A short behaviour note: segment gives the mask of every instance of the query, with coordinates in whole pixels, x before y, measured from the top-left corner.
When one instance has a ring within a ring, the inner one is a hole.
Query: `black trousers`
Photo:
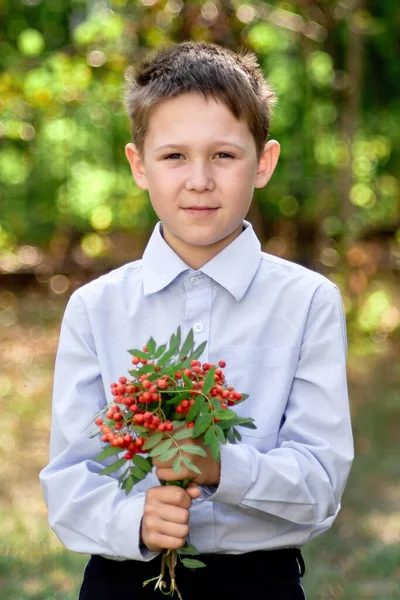
[[[300,581],[305,569],[300,549],[281,549],[283,550],[260,551],[238,555],[202,555],[195,557],[206,563],[206,567],[195,569],[186,568],[178,562],[176,569],[176,581],[183,600],[203,600],[209,597],[216,597],[222,600],[305,600],[305,594]],[[160,574],[161,560],[160,556],[149,562],[133,561],[115,561],[96,556],[92,556],[87,564],[80,593],[79,600],[114,600],[119,597],[128,600],[163,600],[163,596],[159,590],[154,591],[154,582],[144,587],[142,582]],[[179,598],[174,594],[173,600]]]

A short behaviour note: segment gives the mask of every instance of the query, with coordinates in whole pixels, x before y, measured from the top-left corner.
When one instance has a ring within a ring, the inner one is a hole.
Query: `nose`
[[[194,191],[198,192],[207,191],[212,191],[215,185],[212,174],[212,167],[203,161],[198,161],[198,162],[191,164],[190,167],[185,186],[187,191]]]

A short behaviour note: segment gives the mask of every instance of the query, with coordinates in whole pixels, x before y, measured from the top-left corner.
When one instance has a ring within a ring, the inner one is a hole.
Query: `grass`
[[[0,349],[0,406],[1,416],[0,439],[0,583],[0,600],[76,600],[87,557],[66,551],[48,528],[45,508],[38,480],[38,473],[47,462],[53,361],[57,344],[60,318],[66,300],[57,296],[44,298],[35,290],[18,299],[14,293],[0,291],[0,334],[2,341]],[[308,600],[398,600],[400,585],[400,485],[398,477],[398,455],[395,451],[400,425],[400,369],[394,358],[400,354],[394,344],[387,343],[382,351],[364,356],[354,346],[349,358],[349,381],[356,449],[356,458],[343,499],[341,513],[331,529],[308,544],[303,552],[307,568],[304,581]]]

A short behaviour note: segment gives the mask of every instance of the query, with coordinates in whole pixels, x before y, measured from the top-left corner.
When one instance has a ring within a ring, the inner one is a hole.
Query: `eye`
[[[219,155],[223,155],[224,157],[233,158],[231,159],[235,158],[230,154],[224,152],[221,152],[217,154]]]
[[[168,155],[164,157],[164,160],[169,159],[176,157],[180,157],[183,155],[179,153],[174,153],[169,155]]]

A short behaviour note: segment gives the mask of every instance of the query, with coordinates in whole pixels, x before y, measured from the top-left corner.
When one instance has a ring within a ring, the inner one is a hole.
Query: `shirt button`
[[[194,324],[193,328],[196,333],[198,333],[202,332],[203,328],[203,324],[199,322],[198,322]]]
[[[196,286],[197,286],[199,282],[199,278],[197,277],[192,277],[191,279],[191,283]]]

